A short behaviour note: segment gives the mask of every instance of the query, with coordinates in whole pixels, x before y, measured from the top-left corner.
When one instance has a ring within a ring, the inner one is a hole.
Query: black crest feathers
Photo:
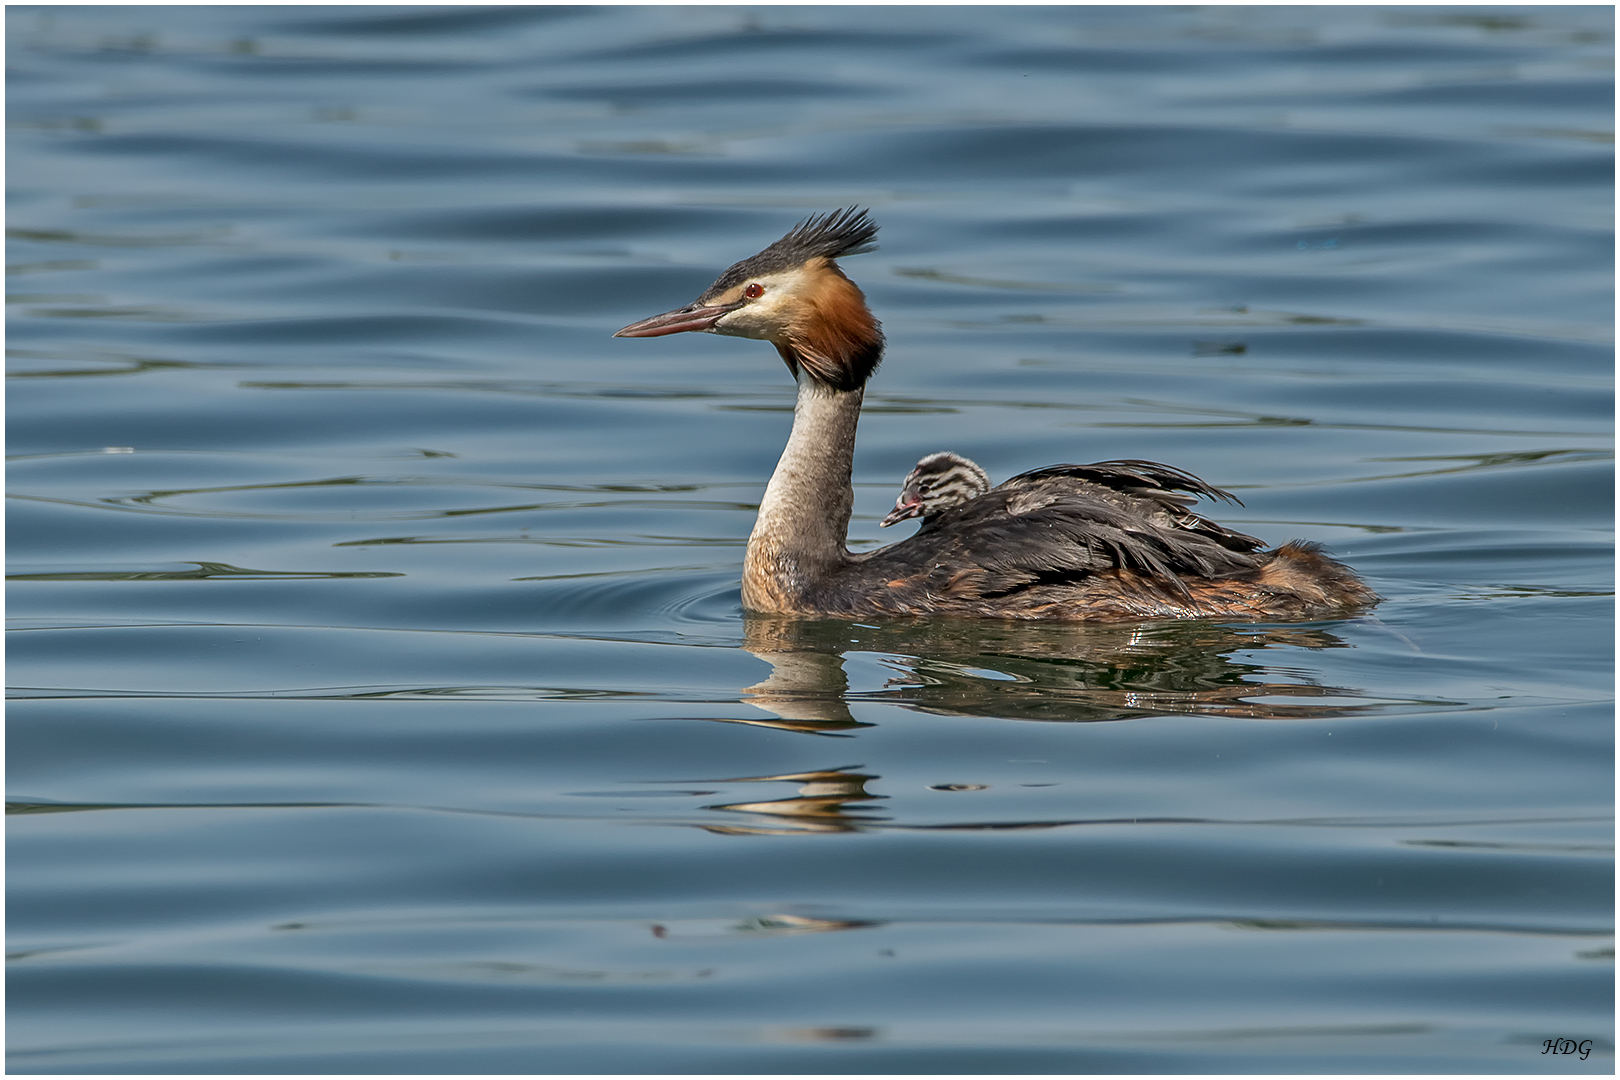
[[[874,240],[879,227],[871,219],[867,210],[855,206],[809,217],[759,253],[728,268],[711,286],[705,296],[720,294],[753,276],[779,272],[799,266],[816,257],[831,259],[868,252],[876,247]]]
[[[765,251],[791,253],[799,263],[813,256],[835,258],[868,252],[875,248],[875,238],[878,228],[865,209],[851,207],[806,219]]]

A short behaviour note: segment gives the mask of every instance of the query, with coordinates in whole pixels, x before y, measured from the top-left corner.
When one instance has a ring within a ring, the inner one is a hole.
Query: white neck
[[[756,611],[794,611],[808,589],[850,560],[845,543],[853,502],[851,482],[854,442],[864,390],[838,391],[813,380],[801,370],[792,433],[766,489],[745,558],[743,593],[744,606]]]

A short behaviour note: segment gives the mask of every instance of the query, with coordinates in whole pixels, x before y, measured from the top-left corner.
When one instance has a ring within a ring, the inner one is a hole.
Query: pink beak
[[[690,331],[705,331],[711,329],[722,316],[736,309],[737,305],[703,306],[695,303],[682,308],[635,322],[617,331],[613,337],[655,337]]]
[[[888,527],[908,518],[920,515],[922,504],[921,500],[915,498],[908,500],[906,495],[902,494],[891,512],[880,521],[880,527]]]

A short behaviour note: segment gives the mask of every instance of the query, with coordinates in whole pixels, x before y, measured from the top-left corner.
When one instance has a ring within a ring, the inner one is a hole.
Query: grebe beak
[[[709,331],[721,317],[737,309],[741,304],[709,306],[694,303],[685,307],[633,323],[617,331],[613,337],[655,337],[690,331]]]
[[[912,499],[908,501],[903,494],[898,500],[893,510],[879,522],[880,526],[885,528],[911,517],[920,515],[922,504],[921,499]]]

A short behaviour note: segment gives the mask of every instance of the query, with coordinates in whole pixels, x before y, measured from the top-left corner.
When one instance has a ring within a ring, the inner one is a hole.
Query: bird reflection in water
[[[735,778],[727,783],[791,781],[800,785],[797,795],[781,799],[713,805],[705,809],[766,816],[772,823],[720,824],[703,824],[708,831],[724,834],[747,835],[810,832],[850,832],[888,819],[865,812],[866,807],[857,805],[887,798],[865,791],[865,784],[878,777],[842,769],[833,769],[794,774]]]
[[[732,721],[800,732],[826,734],[875,726],[855,720],[847,706],[848,683],[842,652],[834,648],[808,648],[779,640],[771,634],[757,635],[753,628],[762,623],[788,622],[792,620],[749,619],[745,649],[771,665],[771,673],[765,680],[743,689],[742,702],[774,714],[774,719],[741,719]]]
[[[955,620],[921,620],[877,625],[760,616],[746,618],[744,649],[771,665],[770,677],[743,690],[742,702],[776,714],[776,719],[738,721],[802,732],[834,733],[872,725],[854,719],[850,703],[882,703],[934,714],[1064,722],[1121,720],[1160,715],[1203,715],[1257,719],[1324,719],[1357,714],[1385,706],[1356,689],[1277,680],[1276,665],[1235,658],[1234,654],[1282,646],[1314,649],[1345,648],[1346,641],[1316,626],[1265,626],[1186,622],[1063,625]],[[851,652],[874,654],[897,674],[880,690],[850,691],[843,658]]]
[[[751,916],[717,928],[702,920],[676,924],[674,929],[664,924],[653,924],[650,929],[653,936],[661,940],[700,940],[740,935],[757,936],[787,936],[873,928],[887,925],[886,921],[824,918],[783,912],[773,912]]]
[[[744,648],[771,666],[769,677],[743,689],[739,701],[773,715],[766,718],[712,718],[798,733],[847,738],[875,724],[855,719],[851,705],[882,704],[931,714],[1056,722],[1099,722],[1176,714],[1273,721],[1335,719],[1385,709],[1391,704],[1354,689],[1275,679],[1279,665],[1238,658],[1239,654],[1280,647],[1319,649],[1349,647],[1343,639],[1316,626],[1266,626],[1176,622],[1146,624],[1066,625],[935,620],[874,625],[750,615],[745,622]],[[701,822],[709,832],[731,835],[850,832],[872,829],[1025,829],[1101,823],[1067,819],[906,825],[876,812],[882,796],[866,789],[881,777],[846,766],[797,773],[704,780],[706,784],[797,784],[798,790],[787,797],[721,803],[703,808],[747,820]],[[896,673],[885,686],[851,691],[844,659],[849,652],[873,655]]]

